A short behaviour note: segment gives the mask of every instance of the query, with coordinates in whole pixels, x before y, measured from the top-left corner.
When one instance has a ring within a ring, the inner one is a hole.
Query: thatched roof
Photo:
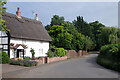
[[[3,19],[5,20],[5,23],[8,29],[10,29],[10,33],[9,31],[11,37],[14,38],[26,39],[31,40],[35,40],[48,41],[52,41],[51,38],[46,30],[43,26],[41,22],[33,19],[31,19],[24,17],[19,18],[15,15],[10,13],[6,13],[3,15]]]

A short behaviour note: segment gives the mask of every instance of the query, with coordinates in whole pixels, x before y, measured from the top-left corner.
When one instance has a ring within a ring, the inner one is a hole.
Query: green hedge
[[[105,67],[113,70],[120,71],[120,44],[113,44],[109,45],[106,45],[101,47],[100,51],[100,55],[99,53],[97,60],[97,63]]]
[[[67,51],[64,50],[64,48],[51,48],[48,52],[48,54],[47,52],[48,57],[52,58],[53,57],[62,57],[67,55]]]
[[[0,54],[0,63],[4,63],[3,64],[9,63],[10,59],[8,56],[9,55],[5,52],[3,50]]]
[[[63,49],[65,48],[56,48],[56,52],[55,50],[56,57],[62,57],[66,55],[68,53]]]

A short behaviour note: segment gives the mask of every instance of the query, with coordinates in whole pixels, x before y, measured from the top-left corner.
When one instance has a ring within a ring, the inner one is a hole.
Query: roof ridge
[[[34,19],[29,18],[22,16],[20,17],[22,18],[19,18],[14,14],[6,12],[5,13],[3,16],[6,16],[12,18],[16,18],[18,21],[23,23],[24,21],[31,22],[37,24],[35,23],[40,24],[42,25],[42,22],[40,21],[38,21]],[[22,22],[22,20],[23,20],[23,21]]]

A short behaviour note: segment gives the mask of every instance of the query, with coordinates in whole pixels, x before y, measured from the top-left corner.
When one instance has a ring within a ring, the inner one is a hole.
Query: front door
[[[16,57],[19,58],[24,58],[24,49],[17,49],[17,53]]]

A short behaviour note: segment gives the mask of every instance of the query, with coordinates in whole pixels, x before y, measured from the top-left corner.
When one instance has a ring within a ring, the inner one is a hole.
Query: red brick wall
[[[51,58],[47,57],[47,63],[58,61],[65,60],[67,59],[67,56],[63,56],[65,57],[55,57]]]
[[[43,61],[41,60],[37,60],[39,61],[35,61],[39,64],[37,65],[43,64]]]
[[[75,58],[76,57],[83,56],[88,54],[87,51],[83,50],[79,50],[78,53],[74,50],[68,50],[67,53],[67,57]]]
[[[78,56],[78,53],[74,50],[68,50],[67,53],[67,57],[69,57],[74,58]]]

